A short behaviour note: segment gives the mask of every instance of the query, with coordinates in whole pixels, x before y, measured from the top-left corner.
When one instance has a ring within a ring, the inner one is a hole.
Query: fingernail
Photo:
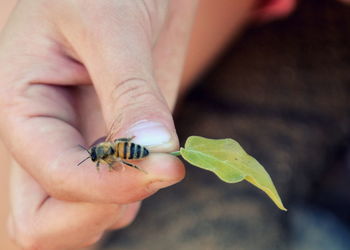
[[[165,144],[169,142],[171,138],[171,136],[169,132],[165,127],[163,124],[157,122],[149,121],[140,121],[134,125],[129,129],[127,133],[128,137],[132,137],[133,136],[135,137],[133,141],[133,142],[146,146],[155,146]]]

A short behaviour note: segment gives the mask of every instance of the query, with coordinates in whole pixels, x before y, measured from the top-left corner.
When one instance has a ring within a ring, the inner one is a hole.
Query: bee
[[[100,163],[104,163],[108,165],[110,171],[114,169],[114,164],[118,162],[137,169],[145,173],[147,172],[139,167],[127,161],[128,160],[137,160],[145,158],[149,155],[149,151],[146,147],[130,142],[136,137],[124,138],[120,138],[113,141],[108,140],[108,135],[105,141],[97,144],[88,149],[85,148],[80,145],[83,148],[89,153],[89,156],[79,163],[77,164],[78,166],[90,158],[94,162],[96,162],[96,167],[99,172]]]

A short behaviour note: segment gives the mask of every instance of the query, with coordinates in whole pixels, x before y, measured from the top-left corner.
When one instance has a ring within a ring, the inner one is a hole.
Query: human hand
[[[183,65],[186,45],[196,5],[194,1],[179,0],[173,1],[156,0],[136,1],[120,0],[82,1],[64,0],[60,1],[34,0],[19,2],[0,38],[0,114],[2,118],[0,124],[1,137],[15,160],[12,169],[11,189],[12,209],[9,225],[11,235],[19,245],[26,249],[74,249],[94,243],[99,239],[105,230],[120,228],[130,223],[136,215],[140,201],[160,189],[180,181],[184,175],[184,169],[180,160],[168,154],[154,153],[138,163],[149,174],[130,168],[121,171],[109,172],[104,168],[98,174],[93,163],[85,162],[84,166],[76,167],[77,163],[86,157],[86,153],[78,148],[78,144],[89,145],[97,138],[106,134],[108,128],[115,124],[115,138],[136,135],[135,141],[158,152],[166,152],[174,150],[179,146],[170,110],[174,105]]]

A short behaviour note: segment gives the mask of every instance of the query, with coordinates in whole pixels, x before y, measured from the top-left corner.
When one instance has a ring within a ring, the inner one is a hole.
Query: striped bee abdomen
[[[140,159],[145,157],[149,155],[149,151],[144,147],[140,145],[130,142],[118,142],[116,146],[116,156],[122,159]]]

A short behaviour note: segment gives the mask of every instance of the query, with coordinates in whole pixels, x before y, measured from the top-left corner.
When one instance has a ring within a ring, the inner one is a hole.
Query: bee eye
[[[97,160],[97,156],[96,153],[95,148],[92,148],[90,156],[92,161],[95,162]]]

